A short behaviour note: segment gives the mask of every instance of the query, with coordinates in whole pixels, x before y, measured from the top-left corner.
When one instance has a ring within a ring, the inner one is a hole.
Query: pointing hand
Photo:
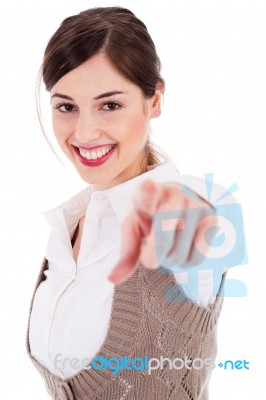
[[[201,241],[201,253],[195,250],[194,242],[199,243],[201,237],[209,228],[215,226],[217,220],[214,207],[197,195],[192,197],[188,196],[182,192],[183,186],[175,183],[159,183],[149,179],[143,182],[138,187],[134,194],[133,201],[134,207],[122,224],[122,239],[120,259],[108,277],[111,282],[118,284],[124,281],[133,274],[140,260],[145,268],[154,269],[158,268],[158,264],[153,225],[153,218],[156,213],[179,210],[182,216],[177,219],[166,220],[172,233],[171,240],[164,238],[162,229],[161,236],[157,238],[157,248],[159,242],[159,253],[163,256],[171,256],[171,260],[175,260],[177,264],[183,267],[196,265],[201,261],[203,254],[207,254],[208,246],[206,241]],[[193,212],[188,212],[189,209],[193,209]]]

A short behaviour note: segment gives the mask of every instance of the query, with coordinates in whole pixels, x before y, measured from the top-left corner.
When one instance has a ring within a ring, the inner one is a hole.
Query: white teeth
[[[111,150],[112,146],[110,145],[111,146],[104,147],[95,151],[87,151],[83,149],[79,149],[81,156],[87,159],[92,160],[90,159],[94,160],[101,157],[106,154]]]

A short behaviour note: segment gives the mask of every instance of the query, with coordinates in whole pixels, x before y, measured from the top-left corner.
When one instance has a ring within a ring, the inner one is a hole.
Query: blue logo
[[[216,365],[218,365],[220,369],[235,369],[239,370],[244,368],[249,370],[249,361],[245,360],[235,360],[237,361],[230,360],[226,360],[224,363],[220,362]]]
[[[201,235],[194,235],[194,239],[191,252],[193,256],[191,261],[188,261],[183,264],[178,262],[178,254],[170,255],[165,254],[165,243],[171,243],[177,230],[177,234],[181,238],[186,238],[186,232],[190,233],[195,229],[193,221],[197,221],[199,217],[199,208],[162,212],[156,213],[153,219],[153,225],[155,238],[157,257],[161,273],[169,273],[169,271],[174,273],[185,272],[188,274],[188,282],[181,285],[194,284],[194,297],[198,298],[198,286],[199,272],[203,270],[212,270],[213,280],[213,295],[217,295],[221,282],[221,276],[226,268],[234,266],[247,264],[248,260],[244,230],[244,225],[241,205],[238,203],[232,203],[224,202],[225,199],[238,189],[235,183],[224,192],[213,204],[215,208],[208,206],[201,208],[201,216],[198,222],[202,227],[206,226],[206,229],[200,229]],[[246,286],[242,281],[234,279],[226,279],[224,283],[224,291],[219,295],[230,297],[244,297],[248,294]],[[162,231],[162,221],[171,219],[181,221],[179,230],[173,229]],[[213,183],[213,174],[205,174],[205,180],[207,199],[211,204],[211,198]],[[173,300],[174,288],[168,287],[165,293],[165,301],[174,301],[183,302],[186,300],[178,299]],[[196,194],[187,187],[182,188],[184,194],[194,199],[200,200]],[[186,242],[181,240],[182,245],[186,246]]]

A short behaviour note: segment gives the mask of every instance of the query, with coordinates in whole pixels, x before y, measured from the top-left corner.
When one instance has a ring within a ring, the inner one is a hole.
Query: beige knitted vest
[[[177,284],[172,273],[161,266],[158,270],[147,269],[140,263],[132,276],[126,281],[116,286],[112,302],[112,310],[108,330],[102,345],[94,357],[103,356],[107,358],[115,357],[120,359],[124,356],[131,360],[137,357],[144,358],[146,354],[150,358],[163,356],[171,359],[188,357],[192,360],[196,358],[210,358],[214,361],[217,353],[217,323],[223,302],[224,284],[226,275],[225,271],[215,302],[206,308],[200,306],[189,300],[181,286]],[[192,368],[170,369],[166,362],[163,369],[152,370],[149,375],[147,370],[123,369],[115,375],[111,369],[84,369],[67,379],[62,379],[43,366],[31,355],[29,340],[29,322],[35,293],[39,285],[47,278],[43,273],[48,267],[48,261],[44,258],[31,301],[26,338],[26,346],[29,357],[43,378],[48,392],[53,400],[185,400],[208,400],[208,384],[212,369],[196,369]]]

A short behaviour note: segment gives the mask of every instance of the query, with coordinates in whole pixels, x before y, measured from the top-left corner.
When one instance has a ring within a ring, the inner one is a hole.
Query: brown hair
[[[43,63],[40,71],[39,80],[43,79],[46,90],[50,91],[53,86],[59,79],[97,53],[103,52],[111,64],[121,75],[141,88],[145,98],[150,98],[154,95],[159,83],[163,93],[165,88],[165,83],[160,74],[161,63],[152,40],[144,23],[140,20],[128,9],[120,7],[95,7],[64,19],[59,27],[50,39],[44,53]],[[156,150],[154,145],[149,139],[145,148],[145,167],[161,162],[161,157],[164,161],[170,158],[161,150]],[[41,122],[42,129],[47,142],[54,151],[45,133]],[[39,102],[37,102],[38,114],[41,121]]]

